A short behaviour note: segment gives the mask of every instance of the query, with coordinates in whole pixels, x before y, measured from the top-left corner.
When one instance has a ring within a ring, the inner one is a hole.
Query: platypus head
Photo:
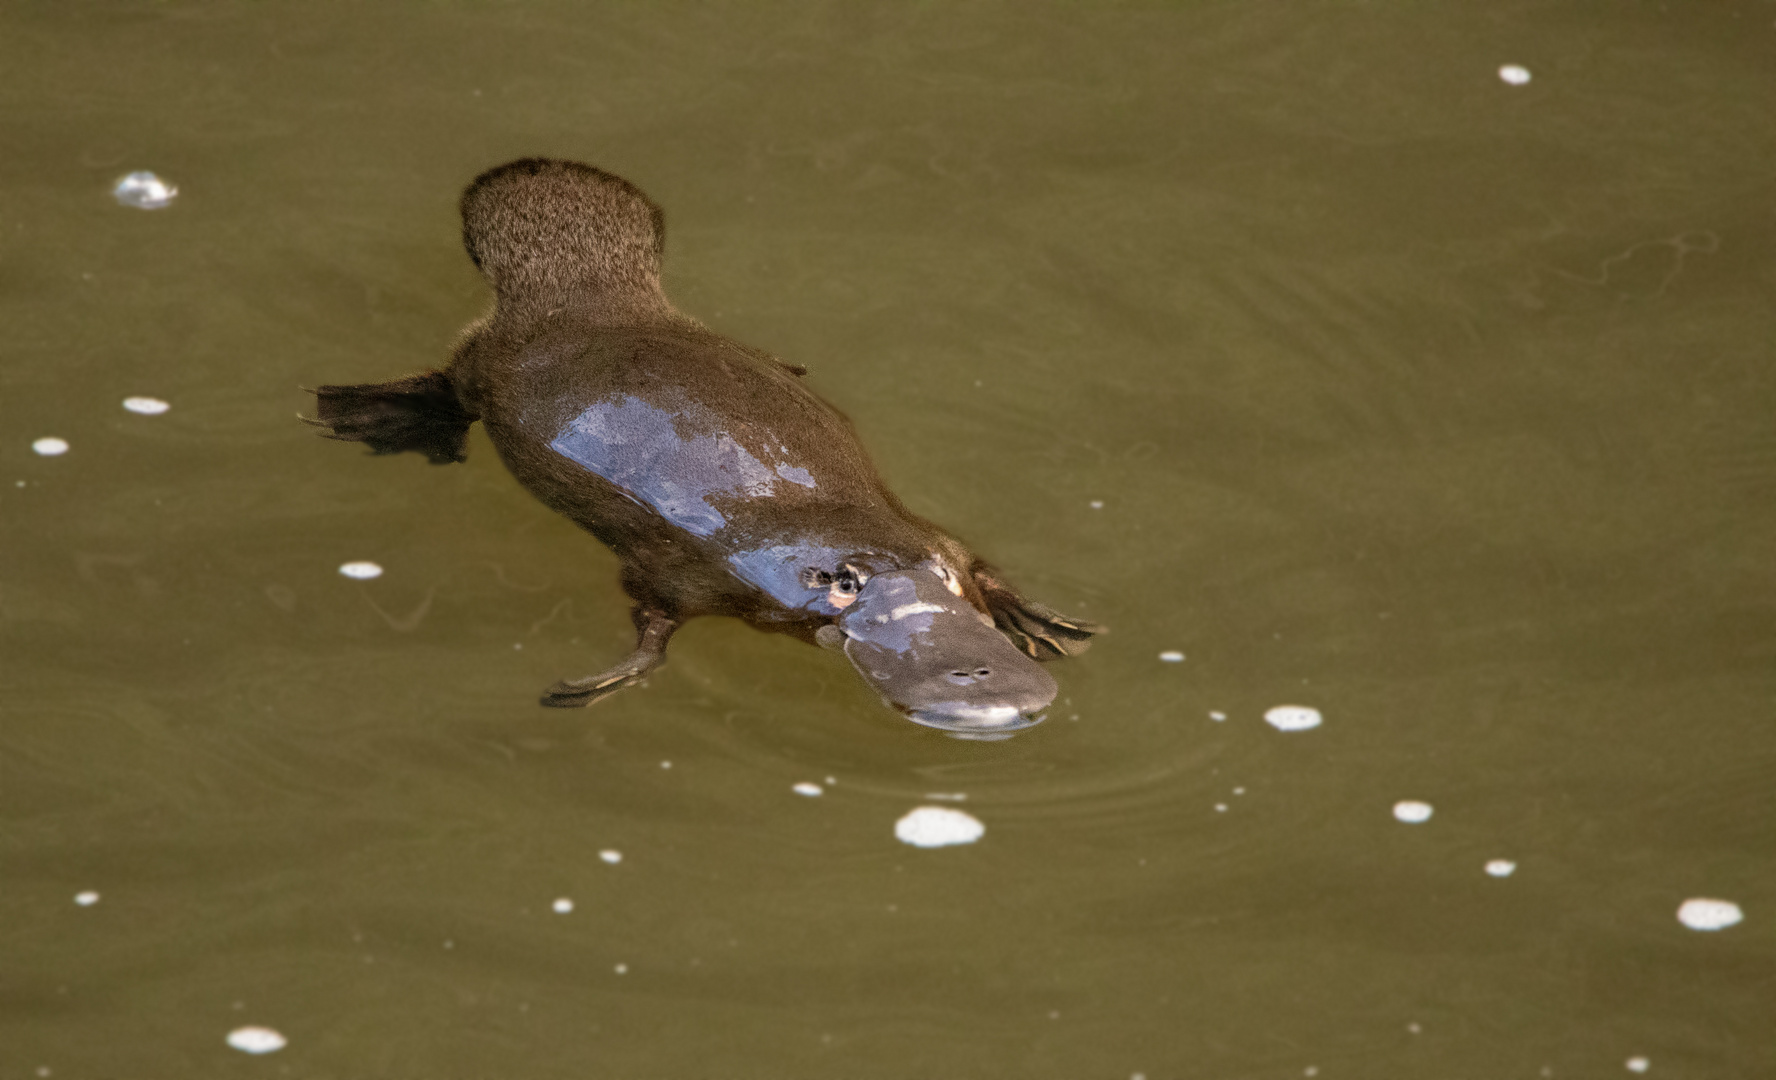
[[[1038,664],[1015,647],[985,615],[951,590],[941,568],[927,565],[910,570],[874,574],[866,579],[835,624],[845,637],[841,647],[867,682],[913,721],[963,738],[997,739],[1041,722],[1039,712],[1057,696],[1056,681]]]
[[[465,249],[503,301],[523,299],[557,302],[564,294],[579,293],[621,302],[662,298],[659,279],[664,240],[664,213],[635,186],[617,176],[577,162],[529,157],[481,173],[466,189],[461,200]]]

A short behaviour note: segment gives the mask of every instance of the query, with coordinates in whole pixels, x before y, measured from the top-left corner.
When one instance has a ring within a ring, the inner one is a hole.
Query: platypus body
[[[378,454],[417,450],[438,464],[463,460],[468,425],[481,421],[507,468],[537,497],[590,532],[618,555],[639,638],[635,652],[602,674],[555,684],[542,699],[549,706],[587,705],[641,679],[662,662],[670,634],[689,617],[720,614],[845,651],[866,681],[912,720],[966,737],[993,738],[1035,724],[1057,691],[1038,661],[1081,652],[1101,628],[1025,600],[955,539],[905,509],[883,485],[846,417],[803,385],[804,370],[714,333],[672,308],[659,282],[664,230],[661,210],[626,180],[577,162],[527,158],[487,171],[462,196],[465,247],[497,295],[493,311],[467,329],[448,367],[383,384],[319,387],[316,423],[332,438],[364,442]]]

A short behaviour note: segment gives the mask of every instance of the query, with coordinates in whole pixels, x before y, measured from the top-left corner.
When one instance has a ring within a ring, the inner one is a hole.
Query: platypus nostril
[[[976,670],[973,674],[977,677],[982,678],[990,677],[991,673],[990,669],[983,667]]]

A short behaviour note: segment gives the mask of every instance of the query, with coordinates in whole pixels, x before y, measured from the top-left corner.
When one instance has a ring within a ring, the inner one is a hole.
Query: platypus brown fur
[[[461,197],[464,245],[497,296],[491,313],[467,327],[448,367],[381,384],[319,387],[315,423],[331,438],[364,442],[378,454],[415,450],[438,464],[463,460],[468,425],[479,419],[510,472],[539,499],[592,533],[617,554],[639,637],[634,653],[601,674],[556,684],[542,698],[550,706],[583,706],[636,682],[662,662],[669,637],[686,619],[702,615],[735,616],[758,628],[843,648],[866,680],[911,719],[963,735],[992,735],[1031,725],[1057,692],[1053,680],[1034,662],[1082,652],[1101,628],[1026,600],[958,541],[904,507],[881,481],[846,417],[802,383],[805,370],[712,332],[673,308],[659,284],[665,225],[662,211],[630,182],[582,163],[534,158],[511,162],[478,176]]]

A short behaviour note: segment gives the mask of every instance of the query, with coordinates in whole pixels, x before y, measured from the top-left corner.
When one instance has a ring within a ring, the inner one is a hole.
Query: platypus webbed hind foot
[[[316,388],[317,416],[304,422],[331,430],[322,433],[327,438],[365,443],[379,455],[411,450],[424,454],[435,465],[464,461],[467,430],[475,418],[463,409],[447,373],[432,371],[385,383],[347,386],[328,385]]]
[[[548,688],[541,699],[542,705],[560,708],[585,707],[639,682],[650,672],[664,663],[666,645],[679,623],[661,612],[652,610],[639,610],[634,614],[640,637],[635,650],[619,663],[599,674],[575,680],[563,680]]]
[[[977,564],[972,573],[973,579],[980,590],[997,627],[1022,651],[1033,658],[1042,661],[1077,655],[1087,650],[1094,635],[1106,633],[1108,628],[1100,624],[1064,615],[1039,603],[1025,598],[1004,582],[989,568]]]

